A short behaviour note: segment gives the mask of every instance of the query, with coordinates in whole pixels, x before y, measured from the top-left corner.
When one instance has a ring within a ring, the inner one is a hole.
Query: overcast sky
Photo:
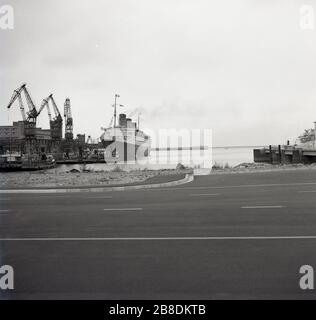
[[[213,144],[217,146],[226,145],[258,145],[284,143],[288,137],[291,141],[306,128],[310,128],[316,120],[316,30],[304,30],[300,28],[300,7],[314,1],[264,0],[228,0],[224,1],[198,0],[75,0],[71,1],[53,0],[26,0],[6,1],[0,0],[0,4],[10,4],[14,7],[15,21],[14,30],[0,30],[0,90],[1,124],[22,119],[16,104],[8,114],[6,107],[15,88],[25,81],[37,106],[49,93],[53,93],[61,111],[66,97],[71,99],[75,133],[85,133],[96,138],[101,134],[100,126],[107,126],[111,119],[114,94],[119,92],[126,113],[139,109],[142,113],[142,126],[152,128],[211,128],[213,132]],[[49,127],[45,111],[37,122],[43,127]]]

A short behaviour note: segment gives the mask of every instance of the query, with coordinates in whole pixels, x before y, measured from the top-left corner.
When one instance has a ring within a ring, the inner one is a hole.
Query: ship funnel
[[[128,126],[127,125],[126,122],[127,118],[126,120],[126,114],[120,114],[119,117],[119,126],[124,127]]]

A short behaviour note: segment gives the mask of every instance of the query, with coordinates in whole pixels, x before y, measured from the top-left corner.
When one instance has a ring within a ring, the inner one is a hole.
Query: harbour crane
[[[7,107],[9,109],[10,109],[14,102],[18,99],[21,113],[22,115],[23,121],[36,124],[36,119],[38,115],[38,113],[34,103],[26,87],[26,83],[23,83],[20,87],[15,90]],[[22,92],[24,95],[29,111],[25,112],[24,104],[23,101],[22,96]]]
[[[62,117],[60,113],[56,103],[53,97],[53,94],[50,94],[47,98],[43,99],[42,103],[38,112],[39,115],[46,106],[48,114],[49,119],[51,134],[52,139],[56,139],[61,140],[62,138]],[[52,118],[51,111],[50,112],[49,101],[52,104],[54,112],[54,118]]]
[[[68,140],[73,140],[73,120],[71,110],[70,98],[66,98],[64,105],[64,109],[65,127],[65,139]]]
[[[32,139],[34,139],[36,135],[36,121],[37,117],[39,114],[31,97],[26,87],[26,83],[23,83],[20,87],[15,90],[7,107],[9,110],[16,100],[18,100],[20,109],[22,116],[24,124],[24,131],[25,137],[27,140]],[[28,109],[26,113],[24,106],[23,99],[23,95],[25,99]]]
[[[62,117],[57,106],[52,94],[49,96],[52,103],[53,108],[55,116],[52,120],[50,119],[52,121],[57,121],[62,122]]]
[[[53,94],[50,94],[47,98],[43,99],[42,103],[38,112],[39,115],[43,109],[46,105],[47,108],[48,116],[49,117],[49,121],[55,121],[57,120],[62,121],[62,117],[57,106],[55,101],[53,97]],[[49,105],[49,101],[51,101],[53,108],[55,116],[53,119],[52,117]]]

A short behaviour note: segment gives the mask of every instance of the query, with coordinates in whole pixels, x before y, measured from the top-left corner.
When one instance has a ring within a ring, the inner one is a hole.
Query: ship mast
[[[121,95],[115,94],[115,99],[113,107],[114,107],[114,127],[116,127],[117,110],[117,106],[123,107],[123,105],[119,104],[117,104],[117,98],[121,97],[119,96]]]
[[[117,94],[115,94],[114,109],[114,127],[116,127],[116,115],[117,113],[116,108],[116,101],[118,97],[121,97]]]
[[[141,113],[139,111],[138,116],[138,131],[140,128],[140,117]]]

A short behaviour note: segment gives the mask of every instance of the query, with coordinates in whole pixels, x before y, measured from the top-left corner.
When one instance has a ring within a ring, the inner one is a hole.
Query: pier
[[[316,149],[306,149],[294,146],[282,145],[274,146],[270,145],[269,147],[258,149],[254,149],[254,162],[259,163],[282,164],[294,164],[303,163],[305,164],[316,163]]]

